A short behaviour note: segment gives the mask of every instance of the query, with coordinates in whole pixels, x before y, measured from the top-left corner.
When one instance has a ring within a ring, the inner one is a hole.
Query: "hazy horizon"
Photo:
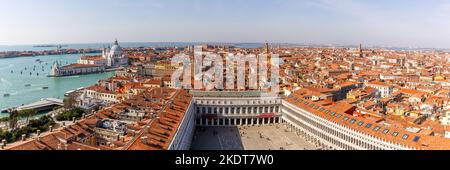
[[[361,43],[367,46],[429,48],[450,48],[450,2],[442,0],[427,1],[413,0],[400,0],[396,1],[382,0],[378,1],[360,0],[220,0],[126,0],[98,0],[92,1],[84,0],[70,1],[48,0],[35,1],[31,0],[0,0],[3,8],[0,12],[0,45],[78,44],[103,43],[113,42],[116,38],[121,42],[182,42],[193,43],[206,42],[229,43],[262,43],[266,41],[273,43],[353,45]]]
[[[227,44],[231,45],[236,44],[257,44],[264,45],[266,42],[272,45],[288,45],[313,46],[336,47],[351,47],[355,48],[359,47],[359,44],[341,44],[319,43],[297,43],[275,42],[270,42],[266,41],[262,42],[173,42],[169,41],[151,42],[144,42],[146,41],[138,42],[123,42],[119,40],[119,44],[147,44],[166,44],[170,43],[179,44],[207,44],[211,45],[222,44]],[[114,44],[114,40],[109,42],[91,42],[69,43],[46,43],[24,44],[0,44],[0,48],[2,45],[3,47],[26,46],[55,45],[107,45],[105,46]],[[372,45],[362,44],[363,47],[368,48],[400,48],[405,49],[409,48],[414,49],[441,49],[450,50],[450,47],[431,47],[409,46],[390,46],[376,45]]]

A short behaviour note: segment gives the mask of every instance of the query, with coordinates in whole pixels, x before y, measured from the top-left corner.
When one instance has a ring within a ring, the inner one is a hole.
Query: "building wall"
[[[267,124],[278,123],[280,119],[281,115],[281,99],[277,97],[264,98],[264,101],[261,97],[247,98],[231,98],[225,97],[221,98],[207,97],[199,97],[195,99],[196,118],[197,116],[196,124],[200,126],[229,126],[244,125],[263,124]],[[260,117],[263,115],[266,117]]]
[[[103,67],[92,67],[80,68],[76,68],[70,69],[62,67],[61,69],[57,70],[56,69],[54,73],[52,70],[51,76],[67,76],[74,75],[87,74],[103,72],[105,71],[105,68]]]
[[[371,87],[377,89],[377,90],[379,93],[379,94],[382,98],[389,97],[389,94],[390,96],[393,92],[393,87],[386,86],[376,85],[371,84],[367,84],[366,86]]]
[[[283,101],[282,109],[283,115],[283,122],[289,127],[294,130],[299,134],[302,134],[311,138],[315,138],[325,145],[337,150],[411,150],[412,148],[381,139],[377,137],[360,132],[354,130],[339,124],[327,120],[287,102]]]
[[[189,150],[191,145],[191,141],[193,140],[193,136],[195,131],[195,107],[193,102],[191,100],[191,102],[180,125],[177,130],[177,132],[174,137],[169,147],[169,150]]]
[[[99,65],[106,66],[107,62],[106,64],[106,60],[91,60],[79,59],[78,62],[80,64],[84,64]]]
[[[190,108],[184,119],[182,124],[170,149],[180,149],[184,150],[189,148],[192,137],[194,126],[228,126],[251,125],[281,123],[285,124],[287,127],[293,130],[299,135],[318,140],[323,145],[327,146],[331,149],[346,150],[413,150],[414,148],[382,139],[347,127],[320,117],[296,106],[279,98],[273,98],[262,100],[258,97],[253,98],[205,97],[195,97],[193,101],[194,105],[191,104]],[[274,112],[274,117],[259,117],[264,114]],[[369,127],[374,128],[375,126]]]
[[[98,92],[96,91],[90,90],[86,90],[86,96],[87,98],[91,98],[102,101],[106,103],[112,104],[120,102],[119,97],[117,94],[103,93]]]
[[[449,126],[450,124],[450,112],[446,112],[442,118],[441,119],[441,123],[442,125],[446,125]]]

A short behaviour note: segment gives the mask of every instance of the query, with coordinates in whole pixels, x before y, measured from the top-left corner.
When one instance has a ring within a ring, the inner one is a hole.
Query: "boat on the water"
[[[11,108],[4,108],[6,109],[2,109],[0,112],[3,113],[8,113],[13,109]]]
[[[49,87],[42,87],[42,89],[47,90],[45,89],[49,89]]]
[[[7,93],[2,96],[6,97],[9,97],[10,95],[11,94]]]
[[[30,84],[26,84],[25,87],[30,87],[32,85]]]

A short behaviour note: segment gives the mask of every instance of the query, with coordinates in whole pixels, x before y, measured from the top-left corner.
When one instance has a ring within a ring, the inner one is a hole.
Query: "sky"
[[[37,44],[72,43],[99,43],[110,42],[117,38],[120,42],[259,42],[300,43],[354,45],[361,43],[365,45],[377,46],[450,48],[450,1],[444,0],[266,0],[69,0],[0,0],[0,45]]]

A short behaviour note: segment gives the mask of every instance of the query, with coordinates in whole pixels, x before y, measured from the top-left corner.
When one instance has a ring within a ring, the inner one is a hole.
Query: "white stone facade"
[[[115,68],[116,67],[128,66],[128,56],[125,54],[124,53],[122,47],[119,45],[117,40],[116,40],[111,48],[103,49],[102,53],[102,57],[106,60],[106,66]]]
[[[302,109],[288,102],[283,101],[282,111],[283,113],[283,123],[297,132],[297,134],[301,134],[310,138],[313,138],[318,140],[325,145],[331,147],[331,149],[346,150],[413,150],[414,148],[392,142],[367,134],[363,133],[325,119]]]
[[[192,142],[195,130],[195,117],[196,117],[194,108],[195,108],[193,101],[192,100],[177,131],[170,145],[169,146],[169,150],[189,150]]]

